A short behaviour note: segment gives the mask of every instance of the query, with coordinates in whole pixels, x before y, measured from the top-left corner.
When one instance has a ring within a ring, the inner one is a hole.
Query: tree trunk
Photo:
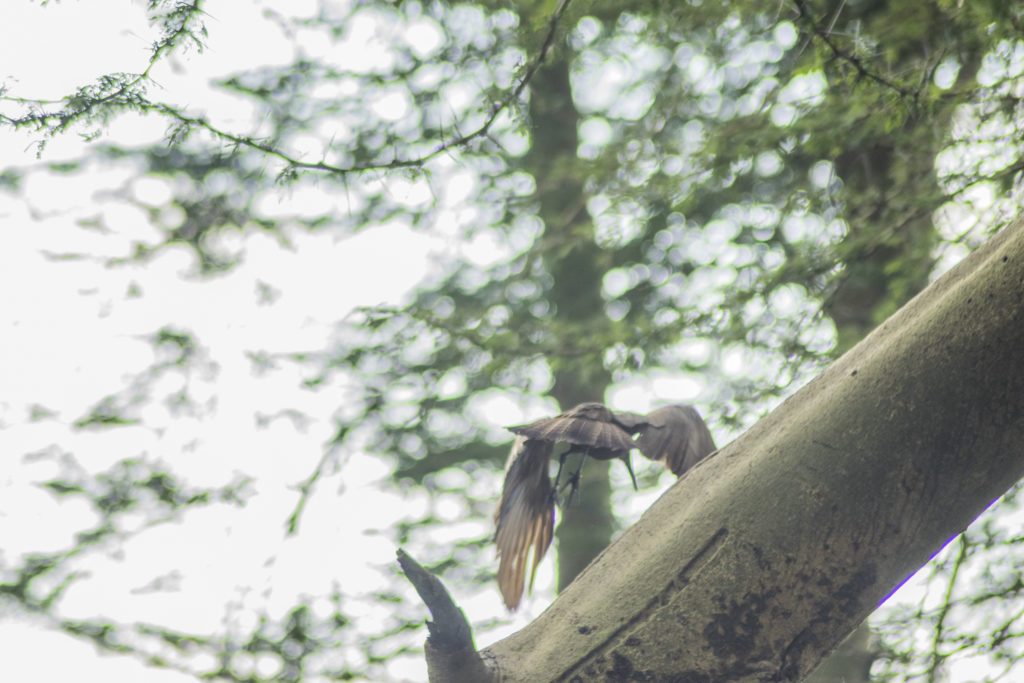
[[[539,215],[545,223],[543,239],[566,246],[545,263],[553,283],[549,296],[559,319],[574,323],[563,330],[598,329],[606,323],[601,288],[604,271],[600,267],[601,251],[594,241],[592,223],[586,208],[586,195],[583,185],[585,174],[579,171],[577,153],[579,115],[573,102],[569,73],[569,57],[563,48],[554,52],[546,65],[537,71],[532,81],[529,109],[532,143],[522,167],[535,177]],[[557,586],[559,591],[576,577],[610,541],[615,525],[610,503],[609,463],[590,460],[584,470],[578,499],[560,508],[562,518],[557,530]],[[552,362],[555,381],[551,393],[563,410],[585,401],[601,401],[611,377],[598,356],[565,354]],[[580,339],[566,337],[559,345],[567,351],[579,345]],[[577,460],[573,456],[565,467],[576,467]]]
[[[820,376],[717,455],[701,463],[661,497],[634,527],[606,549],[533,624],[481,653],[506,681],[598,680],[751,681],[798,681],[808,674],[827,653],[902,582],[1024,474],[1024,223],[1020,220],[920,294]]]

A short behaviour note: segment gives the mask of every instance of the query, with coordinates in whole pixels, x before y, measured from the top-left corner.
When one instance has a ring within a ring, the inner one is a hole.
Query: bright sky
[[[398,492],[378,484],[389,475],[386,461],[358,453],[344,463],[344,488],[334,476],[322,480],[303,517],[299,536],[285,539],[282,525],[296,504],[295,484],[309,476],[333,432],[332,411],[345,402],[345,386],[299,392],[302,373],[286,366],[254,378],[245,350],[287,351],[324,347],[338,321],[352,306],[395,302],[432,267],[438,254],[454,248],[476,261],[494,257],[497,247],[483,240],[454,246],[447,240],[414,232],[399,223],[379,225],[347,239],[295,231],[291,250],[256,232],[239,239],[246,260],[226,276],[201,282],[180,277],[193,266],[189,252],[168,250],[149,263],[111,269],[93,261],[52,261],[45,252],[126,255],[134,240],[156,239],[143,209],[108,196],[129,183],[131,195],[142,206],[162,206],[170,191],[156,180],[135,181],[132,167],[108,162],[73,177],[33,170],[18,198],[0,192],[0,290],[6,293],[0,333],[0,454],[0,560],[15,565],[26,554],[67,549],[77,531],[95,521],[85,503],[50,495],[37,484],[58,475],[60,454],[69,453],[94,473],[130,456],[166,462],[193,486],[222,486],[240,472],[254,477],[255,493],[244,508],[213,506],[189,512],[185,519],[146,530],[124,528],[129,540],[74,564],[87,578],[72,584],[60,606],[62,616],[149,622],[196,633],[220,633],[230,617],[238,629],[260,609],[280,618],[303,595],[329,593],[336,581],[351,595],[387,587],[382,568],[393,567],[395,547],[384,537],[364,533],[422,515],[427,497],[414,490]],[[57,98],[107,72],[144,70],[153,36],[139,1],[98,10],[96,2],[6,3],[0,11],[0,77],[14,96]],[[320,4],[312,1],[244,2],[213,0],[207,6],[208,50],[171,60],[153,72],[169,100],[201,104],[224,127],[247,124],[254,113],[244,104],[208,88],[207,80],[261,64],[290,62],[291,46],[262,12],[268,6],[295,17],[310,13]],[[87,642],[62,635],[31,616],[5,614],[0,623],[3,676],[12,681],[92,680],[172,683],[192,678],[144,666],[131,657],[99,656]],[[120,391],[155,361],[147,337],[166,324],[193,332],[204,345],[206,374],[167,373],[146,390],[156,400],[187,387],[191,395],[217,403],[214,411],[191,419],[176,415],[160,400],[148,401],[141,426],[85,433],[71,427],[100,397]],[[701,388],[686,379],[656,374],[608,397],[618,408],[647,410],[652,395],[694,399]],[[542,564],[535,596],[511,623],[477,640],[482,646],[521,627],[549,602],[553,562]],[[497,589],[486,587],[455,597],[474,621],[504,616]],[[337,60],[382,57],[379,28],[364,20],[351,28],[355,48],[332,55]],[[126,145],[160,140],[166,122],[132,118],[116,125],[116,139]],[[500,425],[522,422],[544,409],[497,396],[482,409]],[[1,132],[0,155],[4,165],[24,167],[35,162],[30,137]],[[321,192],[283,192],[275,199],[282,213],[313,207],[317,212],[343,201]],[[51,140],[43,161],[77,158],[85,149],[76,134]],[[389,606],[355,600],[345,610],[368,627],[387,617]],[[471,181],[455,177],[441,201],[454,220]],[[265,429],[254,429],[253,414],[273,415],[295,407],[314,418],[306,424],[278,418]],[[408,655],[390,668],[395,678],[425,679],[421,657]],[[400,199],[420,201],[424,187],[396,178],[388,189]],[[428,21],[409,28],[426,51],[437,37]],[[274,305],[262,305],[255,293],[264,281],[283,293]],[[278,662],[257,658],[238,664],[272,677]],[[435,513],[461,524],[459,505],[442,499]],[[56,411],[54,419],[28,422],[34,404]],[[84,229],[77,222],[102,216],[110,233]],[[630,510],[644,510],[658,491],[629,499]],[[313,34],[304,45],[315,56],[328,54]],[[380,102],[381,115],[402,111],[403,102]],[[467,537],[486,533],[485,528],[457,528]],[[144,296],[125,297],[134,284]],[[332,606],[316,603],[314,609],[327,614]],[[625,470],[613,474],[626,486]]]
[[[201,282],[179,277],[193,265],[189,253],[168,251],[147,265],[109,269],[93,261],[53,262],[43,252],[126,254],[132,241],[155,236],[141,209],[101,197],[134,177],[131,167],[103,163],[84,178],[40,171],[29,174],[21,198],[0,193],[0,286],[7,293],[0,337],[0,372],[5,390],[0,406],[0,502],[0,546],[4,563],[16,564],[25,554],[66,549],[77,531],[95,521],[87,505],[69,498],[55,498],[37,485],[59,474],[58,455],[67,451],[92,472],[131,456],[166,461],[193,486],[221,486],[241,472],[254,476],[256,493],[245,507],[214,506],[190,512],[184,520],[149,529],[75,565],[89,577],[72,585],[61,605],[62,616],[149,622],[200,634],[223,631],[233,601],[236,624],[262,609],[279,618],[304,594],[327,594],[337,582],[354,595],[385,587],[381,569],[393,566],[395,547],[381,536],[366,536],[366,506],[374,508],[373,527],[384,528],[422,512],[425,501],[414,491],[400,494],[376,484],[389,474],[386,461],[361,454],[346,463],[343,495],[336,477],[325,478],[302,519],[301,534],[285,540],[282,526],[297,501],[294,485],[310,475],[332,433],[331,411],[344,400],[345,387],[329,387],[316,393],[296,391],[302,376],[288,367],[256,379],[245,350],[280,351],[323,347],[336,321],[355,305],[395,302],[427,272],[433,241],[398,224],[376,226],[353,238],[295,233],[292,251],[257,233],[244,237],[245,262],[225,277]],[[153,34],[144,21],[141,2],[100,12],[93,3],[6,3],[0,14],[0,75],[17,96],[56,98],[106,72],[143,70]],[[210,2],[208,6],[209,51],[161,66],[153,73],[172,99],[203,103],[230,125],[252,113],[206,88],[206,80],[260,63],[291,61],[291,49],[261,11],[268,3]],[[190,420],[175,415],[159,400],[150,401],[142,414],[146,426],[83,433],[70,428],[102,396],[119,391],[154,361],[152,347],[144,338],[166,324],[192,332],[206,347],[208,373],[188,377],[170,372],[148,389],[158,399],[182,389],[218,404],[213,413]],[[38,619],[15,618],[0,621],[5,680],[191,681],[189,676],[146,669],[132,658],[99,656],[91,645],[47,629]],[[130,144],[159,140],[166,123],[131,119],[115,127],[117,140]],[[0,134],[0,159],[21,167],[34,161],[28,138]],[[74,134],[51,141],[43,161],[77,157],[84,149]],[[254,414],[271,415],[291,407],[315,417],[308,425],[278,418],[266,429],[254,430]],[[130,188],[138,201],[158,207],[169,194],[160,184],[142,180]],[[387,608],[357,601],[345,609],[369,627]],[[395,677],[425,678],[420,657],[406,657],[391,669]],[[270,283],[283,293],[275,305],[259,305],[258,283]],[[75,221],[102,215],[111,234],[84,230]],[[278,196],[282,211],[309,206],[310,196]],[[32,404],[56,410],[55,419],[29,424]],[[472,609],[499,615],[497,590]],[[271,677],[278,662],[260,658],[245,665]],[[314,10],[316,2],[278,2],[293,15]],[[138,299],[124,296],[133,283],[144,292]],[[159,577],[171,590],[153,590],[152,582]],[[26,462],[21,453],[40,453]]]

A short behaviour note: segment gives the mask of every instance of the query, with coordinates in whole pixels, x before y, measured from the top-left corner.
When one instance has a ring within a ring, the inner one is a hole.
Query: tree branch
[[[463,612],[455,603],[439,579],[425,569],[400,548],[397,553],[398,562],[406,576],[428,608],[435,621],[427,621],[428,635],[426,643],[426,653],[430,682],[470,683],[488,683],[495,679],[476,650],[470,626]]]
[[[894,91],[904,98],[912,95],[915,100],[918,95],[866,68],[860,58],[840,48],[832,38],[830,34],[838,15],[833,18],[828,28],[824,27],[815,20],[805,0],[793,0],[801,18],[809,25],[813,34],[819,37],[822,41],[831,51],[834,57],[851,65],[857,72],[859,76],[875,82]]]
[[[935,683],[939,674],[940,667],[945,657],[940,651],[943,640],[943,631],[946,618],[953,604],[953,592],[960,570],[963,566],[967,556],[968,548],[968,540],[962,535],[959,540],[957,557],[955,558],[952,570],[947,583],[947,588],[943,598],[943,603],[935,622],[931,650],[930,665],[926,674],[928,683]]]
[[[41,109],[21,117],[0,116],[0,121],[14,128],[35,127],[51,136],[64,131],[75,122],[86,120],[100,107],[116,107],[156,113],[178,122],[181,127],[204,130],[223,142],[256,150],[284,161],[288,165],[282,176],[296,170],[320,171],[343,176],[371,171],[386,171],[421,167],[428,161],[455,148],[462,147],[479,138],[486,138],[500,114],[517,102],[553,47],[559,23],[572,0],[561,0],[548,21],[548,28],[538,53],[530,62],[518,83],[500,101],[493,103],[487,116],[481,125],[471,132],[458,134],[451,139],[440,143],[431,152],[406,158],[396,157],[390,161],[341,166],[320,161],[312,162],[304,161],[276,147],[248,136],[238,134],[218,128],[202,117],[191,116],[169,105],[146,99],[144,86],[155,63],[188,36],[199,42],[188,22],[193,14],[202,12],[198,0],[189,5],[182,5],[188,12],[178,28],[172,31],[155,47],[146,69],[142,73],[132,76],[124,74],[108,75],[100,79],[100,86],[118,83],[117,88],[92,98],[88,94],[98,86],[84,86],[74,95],[59,101],[0,96],[1,100]],[[65,102],[64,109],[51,112],[42,111],[44,106]]]

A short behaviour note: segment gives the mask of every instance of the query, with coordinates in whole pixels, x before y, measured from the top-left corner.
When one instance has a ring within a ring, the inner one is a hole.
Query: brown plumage
[[[551,544],[558,482],[567,455],[575,451],[600,460],[623,459],[636,488],[636,482],[629,459],[630,449],[637,448],[649,459],[662,462],[678,477],[716,449],[707,426],[693,407],[684,405],[665,406],[646,415],[612,411],[600,403],[582,403],[558,416],[508,428],[517,435],[508,458],[502,494],[495,514],[496,532],[495,537],[499,558],[498,582],[506,607],[514,611],[521,602],[531,550],[533,558],[529,585],[532,586],[537,566]],[[556,442],[570,443],[570,448],[560,456],[559,476],[553,486],[547,470]],[[575,491],[580,473],[578,469],[570,481]]]
[[[555,483],[557,488],[566,457],[571,453],[578,452],[598,460],[621,459],[626,466],[636,490],[637,486],[628,451],[635,446],[630,435],[616,419],[614,413],[603,404],[587,401],[555,417],[542,419],[526,425],[514,426],[508,429],[514,433],[538,440],[569,443],[571,447],[560,456],[559,468]],[[571,479],[573,493],[577,490],[583,459]]]
[[[670,405],[651,412],[642,418],[631,430],[637,434],[635,446],[649,459],[663,462],[670,471],[679,476],[717,449],[708,428],[696,409],[688,405]]]
[[[509,427],[509,431],[536,439],[552,442],[566,442],[574,445],[619,451],[628,450],[634,447],[633,441],[622,425],[615,421],[615,414],[603,404],[592,402],[580,404],[555,417],[542,419],[526,425]]]
[[[501,499],[495,512],[496,531],[495,538],[499,559],[498,582],[506,608],[515,611],[522,598],[527,563],[532,549],[533,559],[529,584],[532,588],[537,567],[551,543],[554,519],[554,497],[548,470],[553,446],[552,442],[529,439],[518,435],[513,443],[507,463]]]

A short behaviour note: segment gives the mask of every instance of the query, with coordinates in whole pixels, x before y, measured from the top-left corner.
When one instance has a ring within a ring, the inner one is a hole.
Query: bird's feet
[[[569,477],[568,481],[562,486],[562,491],[564,492],[566,488],[569,488],[569,494],[565,505],[572,505],[574,498],[577,503],[579,502],[580,482],[580,472],[578,471]]]
[[[552,507],[556,505],[561,505],[560,498],[558,494],[558,487],[557,482],[550,491],[547,502],[548,506]]]

